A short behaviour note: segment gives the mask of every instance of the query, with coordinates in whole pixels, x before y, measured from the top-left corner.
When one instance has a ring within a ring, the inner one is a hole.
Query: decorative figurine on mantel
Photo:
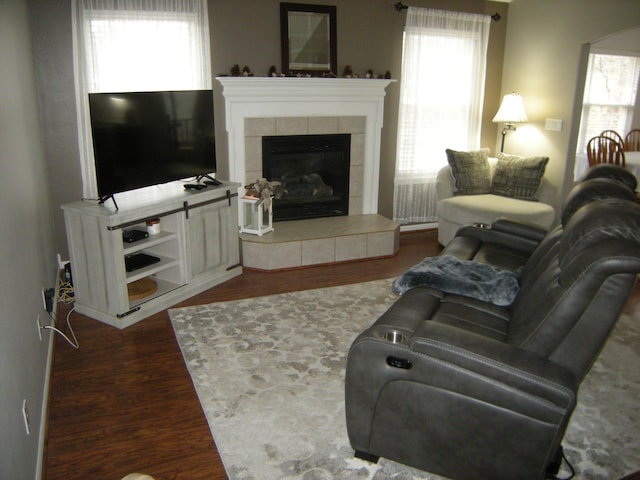
[[[234,64],[231,68],[230,72],[231,76],[236,77],[242,76],[247,77],[253,77],[254,75],[251,71],[249,67],[246,65],[240,71],[240,68],[238,64]]]
[[[264,178],[258,178],[255,182],[245,186],[246,192],[244,197],[258,199],[257,206],[262,205],[264,210],[269,210],[271,206],[271,201],[275,188],[281,185],[281,182],[275,181],[269,181]]]
[[[277,72],[276,66],[272,65],[269,70],[268,72],[268,76],[271,77],[284,77],[285,75],[285,74]]]
[[[344,67],[343,76],[346,78],[357,78],[357,74],[354,73],[351,65],[347,65]]]

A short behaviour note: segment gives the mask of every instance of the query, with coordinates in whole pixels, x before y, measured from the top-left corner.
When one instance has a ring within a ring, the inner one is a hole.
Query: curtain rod
[[[405,5],[400,1],[398,1],[398,2],[394,4],[394,9],[395,8],[397,12],[400,12],[409,8],[409,7]],[[491,15],[491,19],[496,22],[500,20],[502,16],[498,13],[493,14],[495,15]]]

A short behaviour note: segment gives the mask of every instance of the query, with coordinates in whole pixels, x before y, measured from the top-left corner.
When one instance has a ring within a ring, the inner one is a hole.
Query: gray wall
[[[63,213],[60,208],[62,204],[79,200],[82,196],[82,184],[77,133],[77,129],[72,52],[71,0],[28,0],[31,16],[31,32],[41,115],[41,121],[45,150],[46,165],[49,175],[55,230],[55,251],[61,253],[63,259],[68,259]]]
[[[525,155],[548,155],[550,159],[547,169],[550,177],[557,187],[559,203],[573,183],[576,137],[580,119],[580,110],[575,108],[576,100],[581,104],[583,89],[583,79],[579,73],[581,69],[581,58],[583,46],[611,34],[633,26],[640,25],[640,6],[637,0],[617,0],[613,2],[605,0],[513,0],[509,8],[509,17],[502,82],[503,94],[514,90],[523,96],[529,119],[528,123],[508,135],[505,149],[511,153]],[[546,117],[565,120],[562,132],[545,131],[544,126]]]
[[[26,0],[0,0],[0,129],[0,159],[2,171],[0,178],[0,223],[2,230],[0,241],[0,286],[2,334],[0,340],[0,478],[17,480],[38,478],[39,449],[43,430],[42,412],[45,401],[50,347],[50,333],[44,333],[42,342],[37,337],[36,316],[40,315],[44,323],[48,323],[41,299],[41,288],[54,286],[56,270],[51,204],[36,94],[33,57],[29,35],[29,20]],[[26,434],[22,416],[22,401],[27,400],[31,426],[30,436]]]
[[[68,259],[61,204],[80,199],[82,194],[79,162],[73,81],[70,0],[29,0],[32,11],[32,33],[45,138],[47,163],[53,180],[51,185],[56,231],[56,250]],[[271,65],[281,67],[279,13],[279,0],[208,0],[209,11],[213,77],[228,73],[233,64],[248,65],[256,74],[265,74]],[[305,3],[328,3],[337,5],[338,74],[349,63],[356,72],[363,73],[370,68],[378,74],[390,70],[395,79],[400,75],[402,35],[406,12],[398,13],[393,6],[397,0],[335,0],[331,2],[309,0]],[[410,5],[491,14],[499,12],[506,18],[492,25],[491,30],[485,115],[482,144],[492,148],[498,127],[490,121],[500,103],[500,83],[506,26],[507,4],[481,0],[413,0]],[[399,83],[394,83],[387,88],[381,150],[381,179],[379,198],[379,212],[391,218],[392,207]]]

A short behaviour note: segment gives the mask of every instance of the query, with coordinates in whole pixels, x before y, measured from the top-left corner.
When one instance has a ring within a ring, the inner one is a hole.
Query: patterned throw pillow
[[[447,149],[446,151],[448,162],[451,168],[457,190],[454,195],[462,195],[485,194],[491,192],[491,178],[490,167],[488,161],[488,149],[484,149],[475,151],[463,152]]]
[[[498,195],[533,201],[537,201],[535,195],[539,187],[549,159],[548,157],[535,157],[525,158],[517,156],[500,153],[498,159],[493,176],[492,182],[491,193]]]

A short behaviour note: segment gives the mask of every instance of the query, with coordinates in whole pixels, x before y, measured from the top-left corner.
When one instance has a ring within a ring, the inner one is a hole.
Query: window
[[[580,129],[576,153],[584,156],[589,139],[600,134],[604,130],[615,130],[624,137],[631,127],[640,73],[640,57],[592,53],[589,57],[584,95]]]
[[[79,139],[84,197],[95,198],[97,194],[88,104],[88,93],[101,92],[204,89],[211,89],[211,76],[208,22],[206,0],[150,0],[143,2],[132,0],[76,0],[73,7],[75,89],[79,122]]]
[[[449,148],[463,150],[479,148],[486,65],[486,55],[490,22],[490,16],[410,7],[408,11],[404,35],[394,191],[394,220],[404,224],[436,221],[436,200],[435,181],[438,170],[447,163],[445,150]]]

